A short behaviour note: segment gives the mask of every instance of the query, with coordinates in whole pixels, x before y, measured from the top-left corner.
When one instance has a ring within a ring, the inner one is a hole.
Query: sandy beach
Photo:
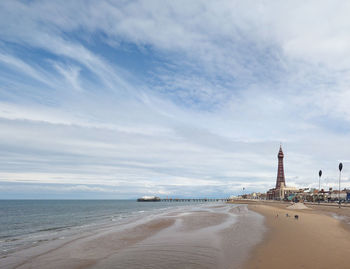
[[[121,224],[114,224],[96,229],[84,231],[75,236],[42,244],[10,254],[0,260],[0,268],[36,268],[40,269],[51,268],[93,268],[97,269],[112,268],[218,268],[226,269],[251,268],[348,268],[348,257],[350,257],[350,208],[341,208],[326,206],[306,205],[310,208],[304,210],[288,209],[289,203],[247,202],[249,204],[224,204],[195,206],[152,215]],[[298,214],[298,219],[293,218]]]
[[[203,205],[184,208],[176,211],[152,215],[147,218],[121,225],[115,225],[82,233],[76,237],[63,240],[62,243],[58,240],[11,254],[1,260],[1,268],[36,268],[40,269],[49,268],[148,268],[242,268],[252,250],[263,238],[265,231],[263,223],[264,219],[261,215],[249,210],[246,205],[219,204]]]
[[[265,223],[268,229],[264,240],[256,247],[244,268],[349,268],[350,246],[350,239],[349,224],[344,222],[350,214],[350,208],[343,208],[320,206],[310,206],[310,209],[298,210],[291,210],[286,207],[290,204],[253,203],[249,205],[249,208],[265,216]],[[336,213],[339,219],[332,217]],[[298,221],[293,217],[298,214]]]

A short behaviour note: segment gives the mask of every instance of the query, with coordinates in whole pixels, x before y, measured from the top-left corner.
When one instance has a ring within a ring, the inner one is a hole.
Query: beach
[[[93,268],[97,269],[114,268],[255,268],[348,268],[348,257],[350,257],[350,208],[340,208],[328,206],[307,205],[308,209],[289,209],[290,203],[237,201],[241,204],[208,203],[153,210],[149,213],[127,218],[122,222],[112,222],[86,229],[81,228],[80,232],[54,240],[48,240],[30,247],[2,256],[0,262],[0,268]]]
[[[251,203],[249,206],[250,209],[261,214],[265,217],[265,224],[268,230],[263,241],[255,248],[245,266],[245,268],[349,268],[350,246],[350,236],[348,220],[350,208],[341,208],[326,206],[320,206],[314,205],[309,208],[311,209],[293,210],[286,208],[291,204],[269,203]],[[298,219],[295,219],[294,215],[298,215]]]
[[[82,231],[81,233],[59,240],[52,240],[31,248],[24,249],[10,254],[1,259],[1,268],[95,268],[99,269],[106,268],[242,268],[247,261],[249,255],[256,245],[262,241],[265,232],[264,219],[261,215],[252,211],[245,205],[238,205],[219,203],[206,203],[166,210],[159,213],[152,212],[146,216],[131,219],[122,223],[114,223]]]

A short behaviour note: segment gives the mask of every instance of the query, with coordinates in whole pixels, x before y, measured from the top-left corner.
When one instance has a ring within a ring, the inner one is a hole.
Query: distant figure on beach
[[[297,221],[299,217],[300,216],[296,215],[294,217]]]
[[[286,213],[286,217],[289,217],[289,215],[290,214]]]

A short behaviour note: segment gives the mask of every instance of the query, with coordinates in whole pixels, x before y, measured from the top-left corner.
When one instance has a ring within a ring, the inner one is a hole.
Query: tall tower
[[[276,183],[276,189],[278,189],[282,186],[281,185],[282,182],[285,187],[285,179],[284,172],[283,161],[284,155],[281,146],[280,147],[278,154],[278,169]]]

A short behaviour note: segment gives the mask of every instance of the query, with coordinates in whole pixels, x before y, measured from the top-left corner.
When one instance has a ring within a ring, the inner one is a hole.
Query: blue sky
[[[0,198],[94,198],[123,199],[149,195],[176,197],[223,197],[241,193],[243,186],[248,191],[264,191],[274,186],[277,170],[277,152],[281,142],[285,153],[285,168],[287,185],[302,187],[318,187],[318,170],[323,169],[323,187],[335,187],[338,179],[337,166],[339,161],[344,161],[343,186],[350,187],[350,162],[349,130],[350,112],[350,40],[348,36],[350,29],[350,4],[343,1],[259,1],[167,1],[163,0],[131,1],[73,1],[64,5],[57,1],[4,1],[0,5]]]

